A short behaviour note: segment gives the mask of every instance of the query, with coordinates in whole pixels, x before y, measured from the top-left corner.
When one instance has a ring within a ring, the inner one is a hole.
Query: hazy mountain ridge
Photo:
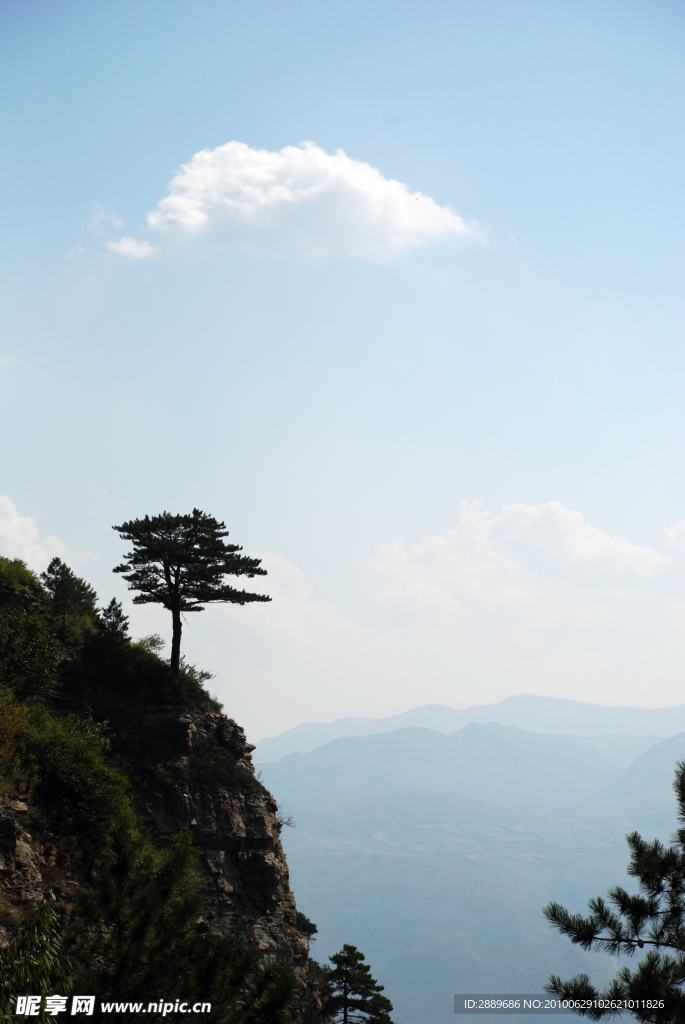
[[[401,1024],[437,1024],[451,1016],[450,996],[454,991],[539,991],[551,972],[567,976],[582,969],[599,982],[609,982],[615,966],[610,958],[584,953],[550,930],[541,913],[542,904],[554,898],[576,911],[585,909],[587,899],[618,883],[628,887],[626,833],[635,829],[667,841],[676,826],[674,795],[671,786],[675,762],[685,755],[685,733],[664,739],[658,737],[546,735],[491,723],[472,723],[450,734],[415,726],[367,736],[336,739],[305,754],[290,754],[278,762],[258,765],[271,791],[297,822],[295,830],[284,830],[283,839],[299,904],[320,927],[314,954],[321,959],[338,947],[342,935],[351,935],[379,969]],[[612,748],[613,758],[600,753]]]
[[[347,717],[328,723],[304,723],[277,736],[261,740],[256,746],[255,761],[262,763],[279,760],[293,752],[305,753],[338,738],[377,734],[411,726],[431,729],[449,734],[472,722],[493,723],[543,733],[582,736],[616,735],[666,737],[685,730],[685,704],[673,708],[647,709],[624,707],[606,707],[589,703],[527,694],[521,694],[496,703],[459,710],[440,705],[429,705],[409,710],[403,714],[382,718]]]
[[[448,735],[423,728],[411,727],[365,737],[351,737],[334,740],[305,754],[293,753],[276,762],[257,765],[267,785],[288,808],[325,806],[350,800],[393,793],[423,791],[451,792],[469,798],[511,804],[538,811],[595,798],[620,777],[622,765],[570,737],[531,733],[512,726],[472,723]]]

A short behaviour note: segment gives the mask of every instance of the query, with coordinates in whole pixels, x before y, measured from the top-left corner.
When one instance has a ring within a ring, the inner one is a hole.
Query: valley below
[[[633,830],[667,841],[677,825],[675,797],[671,787],[676,762],[685,757],[685,733],[669,737],[610,734],[589,736],[543,734],[491,722],[470,723],[451,733],[413,726],[366,736],[336,738],[304,753],[293,752],[277,761],[256,764],[263,781],[295,824],[281,834],[299,906],[320,928],[312,952],[321,962],[348,940],[364,951],[395,1006],[394,1017],[402,1024],[446,1021],[453,1016],[453,993],[541,992],[551,972],[566,978],[582,970],[601,986],[611,980],[618,963],[610,957],[587,953],[551,929],[541,913],[543,905],[554,899],[576,912],[585,912],[588,899],[619,883],[631,891],[625,835]]]

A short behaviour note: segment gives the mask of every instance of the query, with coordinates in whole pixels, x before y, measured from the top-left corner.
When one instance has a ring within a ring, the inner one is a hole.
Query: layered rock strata
[[[244,786],[245,776],[234,785],[221,783],[210,769],[201,783],[182,783],[160,774],[139,772],[132,791],[138,809],[161,835],[188,830],[201,852],[200,867],[207,879],[207,912],[203,924],[206,929],[238,936],[293,971],[303,985],[290,1013],[294,1024],[327,1023],[320,1015],[320,990],[310,976],[309,937],[297,929],[297,912],[280,835],[277,802],[258,784]],[[176,707],[117,709],[116,748],[150,764],[187,766],[199,749],[208,744],[228,751],[236,768],[254,780],[251,750],[242,729],[219,712],[188,713]],[[22,823],[32,816],[26,802],[0,797],[0,898],[6,906],[21,908],[37,900],[54,897],[67,902],[83,880],[79,854],[67,842],[44,835],[32,837]],[[0,945],[9,937],[0,927]]]
[[[210,777],[200,785],[163,784],[153,789],[145,784],[137,788],[136,799],[159,832],[168,834],[189,829],[195,844],[204,851],[200,862],[209,884],[207,923],[212,930],[241,936],[266,955],[287,965],[304,981],[307,974],[309,943],[307,936],[297,930],[295,899],[289,885],[289,871],[281,843],[276,800],[258,787],[252,793],[219,784]],[[136,731],[145,733],[138,742],[154,745],[159,756],[170,756],[184,765],[203,742],[214,740],[234,757],[237,767],[255,776],[250,754],[254,747],[248,743],[242,729],[217,711],[186,715],[171,708],[149,713]]]

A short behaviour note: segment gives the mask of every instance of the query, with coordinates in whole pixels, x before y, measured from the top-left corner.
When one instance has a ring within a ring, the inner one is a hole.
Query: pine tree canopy
[[[626,967],[621,968],[608,988],[600,992],[591,983],[588,975],[580,974],[565,982],[555,975],[550,978],[546,989],[562,998],[606,1001],[629,999],[640,1002],[631,1011],[638,1020],[660,1024],[685,1020],[685,995],[682,990],[685,980],[685,762],[678,762],[674,785],[679,808],[678,817],[680,824],[668,848],[658,840],[647,842],[635,831],[626,837],[631,854],[627,872],[639,881],[639,893],[631,896],[619,885],[609,890],[607,901],[600,897],[589,900],[590,915],[573,914],[554,901],[542,910],[551,924],[582,948],[617,955],[633,956],[640,950],[646,949],[644,957],[633,971]],[[593,1020],[611,1016],[615,1011],[602,1007],[587,1012]],[[663,1007],[646,1006],[645,1003],[664,1000]]]
[[[86,581],[76,576],[74,572],[56,556],[41,576],[42,583],[49,596],[52,616],[56,621],[60,622],[63,632],[71,621],[87,619],[95,623],[98,617],[96,592]]]
[[[371,975],[370,967],[366,964],[364,955],[353,945],[345,944],[340,952],[328,957],[334,967],[327,972],[327,981],[332,991],[322,1010],[322,1015],[331,1017],[341,1024],[365,1024],[370,1021],[379,1024],[393,1024],[389,1015],[393,1008],[392,1004],[388,998],[382,995],[383,989]]]
[[[240,555],[241,547],[223,541],[228,535],[225,524],[195,508],[191,515],[173,515],[167,512],[157,516],[132,520],[114,528],[123,539],[132,543],[132,549],[125,557],[125,562],[114,568],[114,572],[123,574],[131,589],[139,592],[133,603],[158,603],[172,612],[173,631],[171,668],[178,675],[180,660],[181,612],[202,612],[205,604],[219,602],[241,604],[271,601],[268,596],[234,588],[223,580],[227,576],[246,576],[250,578],[267,573],[260,566],[260,559]]]
[[[128,632],[128,617],[124,614],[122,604],[113,597],[109,604],[101,610],[101,617],[105,628],[118,635],[125,636]]]

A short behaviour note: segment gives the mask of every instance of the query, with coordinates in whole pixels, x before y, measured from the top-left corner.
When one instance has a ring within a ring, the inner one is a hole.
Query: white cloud
[[[676,548],[682,548],[685,544],[685,518],[671,527],[664,527],[664,533],[669,544]]]
[[[0,366],[6,366],[15,364],[17,362],[16,357],[9,354],[2,354],[0,357]]]
[[[582,512],[567,509],[557,500],[537,506],[511,504],[504,507],[497,516],[488,517],[478,505],[460,505],[460,516],[477,518],[485,527],[493,544],[523,558],[548,573],[560,569],[579,570],[586,576],[601,573],[635,573],[642,577],[648,577],[671,562],[653,549],[636,545],[626,539],[609,534],[587,523]]]
[[[383,715],[387,706],[386,694],[371,681],[384,678],[401,651],[401,641],[390,634],[370,630],[335,610],[331,604],[316,597],[299,568],[278,554],[258,553],[268,577],[235,581],[245,589],[271,595],[272,602],[244,605],[209,605],[202,615],[188,615],[183,634],[183,649],[190,661],[218,675],[209,687],[225,704],[226,712],[246,727],[252,739],[279,732],[306,719],[337,718],[365,707],[364,713]],[[170,633],[170,617],[164,610],[148,605],[130,605],[126,610],[135,636],[156,632],[167,638]]]
[[[245,724],[253,740],[308,720],[324,721],[347,715],[385,715],[432,702],[461,707],[499,700],[514,693],[531,692],[608,704],[667,705],[682,702],[682,666],[685,655],[685,568],[680,561],[602,530],[557,501],[534,506],[513,503],[492,514],[477,503],[460,505],[455,525],[444,533],[412,542],[399,538],[378,546],[368,572],[370,603],[360,599],[353,617],[318,599],[298,568],[278,555],[263,555],[269,576],[248,584],[273,596],[272,604],[209,608],[202,616],[189,616],[183,647],[199,665],[218,672],[215,686],[229,713]],[[170,632],[166,613],[139,606],[131,611],[139,632]]]
[[[643,591],[674,562],[660,553],[605,532],[587,523],[582,513],[568,509],[555,501],[536,506],[509,504],[494,515],[483,510],[479,502],[459,505],[456,525],[444,535],[425,537],[418,543],[408,543],[401,537],[377,547],[371,571],[377,601],[384,604],[405,603],[440,617],[474,616],[476,609],[510,608],[519,617],[523,615],[545,621],[556,621],[569,616],[596,614],[596,605],[604,603],[607,593]]]
[[[38,572],[43,571],[53,557],[57,556],[65,559],[70,555],[63,541],[52,535],[40,535],[36,518],[28,516],[20,516],[13,502],[8,497],[0,496],[0,554],[10,558],[19,558],[25,561],[30,568]]]
[[[118,242],[108,242],[107,247],[110,251],[126,257],[131,260],[136,260],[145,258],[149,256],[155,251],[153,246],[147,240],[139,240],[126,236],[121,238]]]
[[[116,228],[122,227],[122,220],[115,211],[108,211],[98,204],[95,204],[94,211],[90,223],[91,229],[95,229],[103,222],[111,225]]]
[[[405,637],[405,671],[429,679],[434,699],[456,706],[493,701],[518,692],[532,692],[610,704],[665,705],[682,701],[680,677],[685,648],[685,568],[682,563],[589,524],[580,512],[567,509],[558,501],[535,506],[511,503],[492,515],[478,503],[460,505],[454,528],[413,543],[400,537],[377,547],[368,578],[383,624]]]
[[[348,157],[341,149],[331,155],[310,141],[276,151],[259,150],[233,140],[212,150],[206,149],[195,154],[170,181],[168,194],[147,217],[147,224],[166,245],[189,240],[216,240],[264,253],[325,254],[341,253],[357,256],[390,256],[417,245],[451,237],[478,235],[477,227],[466,223],[456,212],[398,181],[386,178],[370,164]],[[109,243],[109,249],[135,259],[152,254],[152,245],[124,237],[118,243]]]

